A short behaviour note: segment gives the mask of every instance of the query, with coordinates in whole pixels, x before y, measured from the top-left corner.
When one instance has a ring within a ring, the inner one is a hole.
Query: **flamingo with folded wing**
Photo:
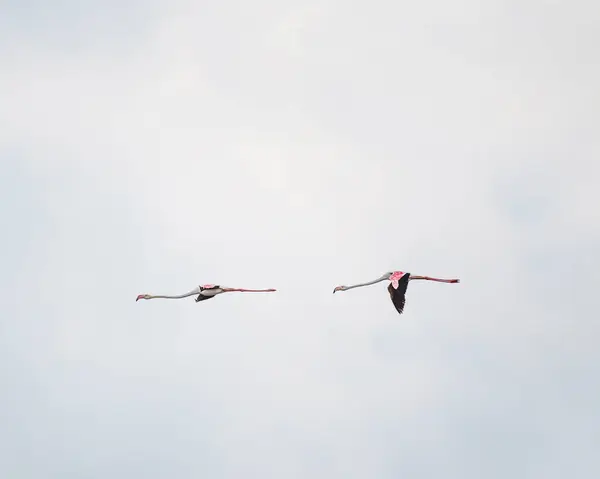
[[[206,284],[197,287],[187,293],[179,295],[159,295],[141,294],[136,297],[136,302],[141,299],[151,300],[152,299],[180,299],[192,296],[197,295],[196,302],[198,302],[214,298],[216,296],[223,293],[234,292],[275,292],[277,289],[253,289],[233,288],[210,284]]]

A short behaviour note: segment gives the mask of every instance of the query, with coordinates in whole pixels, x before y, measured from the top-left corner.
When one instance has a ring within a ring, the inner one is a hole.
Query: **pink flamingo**
[[[187,293],[180,295],[157,295],[141,294],[136,297],[136,302],[141,299],[146,299],[146,300],[159,298],[164,299],[180,299],[195,295],[199,296],[194,300],[197,302],[207,300],[215,297],[216,295],[228,292],[275,292],[277,289],[252,289],[232,288],[219,286],[219,285],[208,284],[206,285],[199,286]]]
[[[392,281],[388,286],[388,291],[395,308],[399,314],[402,314],[405,304],[405,296],[409,280],[424,280],[448,283],[459,283],[460,279],[442,279],[425,276],[411,275],[410,273],[398,271],[388,272],[377,279],[366,283],[357,284],[350,286],[337,286],[332,293],[339,291],[346,291],[350,289],[371,285],[386,280]]]

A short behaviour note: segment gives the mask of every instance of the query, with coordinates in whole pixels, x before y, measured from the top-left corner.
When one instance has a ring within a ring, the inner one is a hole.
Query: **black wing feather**
[[[194,300],[197,302],[207,300],[216,297],[216,295],[208,296],[204,296],[206,295],[199,294],[197,298]],[[220,285],[215,285],[209,288],[205,288],[201,286],[199,287],[201,292],[209,290],[208,291],[216,289],[220,289]]]
[[[406,293],[410,275],[411,274],[407,273],[399,280],[398,288],[396,290],[391,283],[388,286],[388,290],[393,304],[398,313],[402,315],[404,308],[406,299],[405,298]]]
[[[206,300],[211,299],[217,296],[206,296],[201,294],[194,300],[197,302]]]

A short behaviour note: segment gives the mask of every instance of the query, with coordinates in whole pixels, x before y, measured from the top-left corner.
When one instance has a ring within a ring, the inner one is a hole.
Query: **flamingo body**
[[[195,302],[198,302],[216,297],[220,293],[224,292],[219,285],[208,284],[199,287],[200,292],[199,292],[198,296],[195,300]]]
[[[410,273],[403,273],[399,279],[394,279],[388,286],[388,291],[390,295],[391,300],[395,308],[399,314],[402,314],[403,312],[406,300],[405,296],[410,278]]]

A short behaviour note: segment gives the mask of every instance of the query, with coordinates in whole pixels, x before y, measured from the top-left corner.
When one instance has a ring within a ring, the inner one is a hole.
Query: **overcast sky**
[[[600,325],[597,302],[600,279],[600,3],[594,1],[458,0],[344,2],[323,0],[188,1],[142,0],[75,1],[5,0],[0,4],[0,181],[2,314],[0,321],[0,477],[20,479],[299,478],[589,479],[600,477]],[[396,269],[415,274],[461,278],[461,284],[410,283],[404,315],[398,316],[383,284],[332,295],[335,285],[364,282]],[[277,294],[225,294],[211,301],[134,301],[139,293],[179,294],[205,283],[254,288],[278,288]]]

